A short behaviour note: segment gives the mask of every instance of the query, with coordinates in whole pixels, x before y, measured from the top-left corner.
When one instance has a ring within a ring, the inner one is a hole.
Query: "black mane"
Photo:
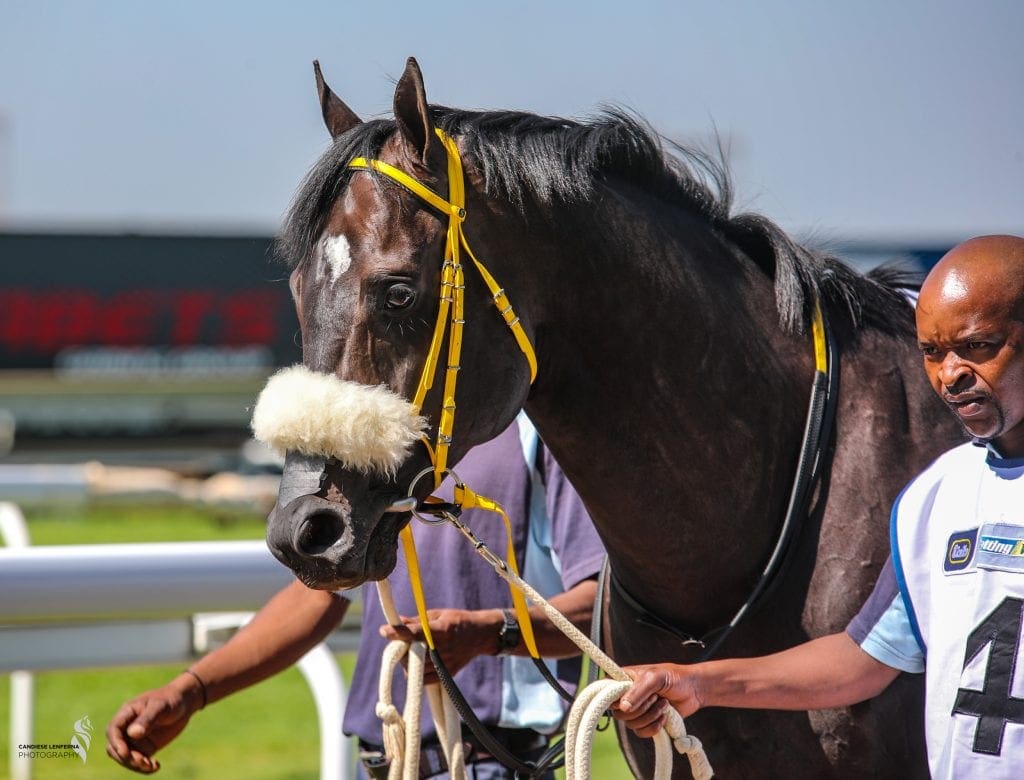
[[[462,138],[468,157],[483,170],[487,194],[503,198],[521,210],[528,204],[582,203],[592,197],[598,185],[615,180],[626,182],[699,216],[736,245],[774,280],[780,323],[789,331],[800,332],[806,327],[813,300],[818,297],[834,324],[845,324],[851,331],[867,326],[905,334],[912,324],[912,311],[897,288],[911,284],[906,276],[889,268],[863,276],[833,257],[801,246],[767,218],[754,213],[731,214],[733,189],[722,155],[712,156],[672,143],[668,152],[660,136],[637,117],[615,108],[584,122],[511,111],[476,112],[433,106],[434,122],[450,135]],[[393,120],[375,120],[361,124],[337,139],[314,166],[300,186],[277,241],[277,252],[291,268],[310,256],[333,202],[346,187],[351,171],[345,166],[353,157],[375,157],[396,126]]]

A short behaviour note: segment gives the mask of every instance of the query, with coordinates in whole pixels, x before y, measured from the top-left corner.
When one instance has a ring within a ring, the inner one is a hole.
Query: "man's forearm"
[[[589,579],[583,581],[566,591],[551,597],[548,601],[585,634],[589,633],[597,587],[596,579]],[[541,607],[531,607],[530,612],[538,649],[541,656],[549,658],[563,658],[578,655],[580,651],[548,618]],[[525,645],[521,644],[515,651],[517,655],[528,655]]]
[[[453,674],[476,656],[496,653],[499,649],[499,636],[504,623],[503,611],[498,608],[473,610],[455,609],[432,610],[428,612],[433,638],[449,669]],[[584,632],[589,630],[591,612],[596,589],[596,580],[585,580],[567,591],[552,597],[550,601]],[[532,607],[530,612],[538,649],[542,656],[552,658],[568,657],[579,654],[579,650],[550,621],[539,607]],[[405,618],[405,623],[397,627],[386,625],[380,627],[381,636],[388,640],[423,641],[423,632],[418,619]],[[514,655],[529,655],[521,636],[519,642],[513,651]]]
[[[294,663],[329,634],[343,618],[350,602],[334,593],[312,590],[295,581],[280,591],[225,645],[200,659],[191,668],[204,682],[208,702],[212,702],[269,677]]]
[[[713,706],[799,710],[812,710],[850,705],[878,695],[900,672],[878,661],[859,648],[847,634],[840,633],[816,639],[779,653],[754,659],[730,659],[699,664],[690,668],[695,676],[694,689],[702,707]]]
[[[665,721],[663,707],[665,700],[685,718],[706,706],[793,710],[813,710],[845,706],[862,701],[879,693],[899,674],[898,670],[881,663],[867,654],[844,632],[814,640],[770,656],[731,659],[687,665],[664,663],[627,667],[626,671],[634,681],[632,686],[612,708],[615,716],[640,736],[653,736]]]

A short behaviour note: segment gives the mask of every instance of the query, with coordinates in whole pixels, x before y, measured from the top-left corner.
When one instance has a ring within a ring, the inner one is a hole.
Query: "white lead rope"
[[[419,780],[419,764],[421,745],[421,721],[422,699],[425,690],[435,728],[453,779],[464,780],[466,776],[464,753],[459,716],[448,696],[438,683],[423,685],[426,648],[425,643],[394,640],[387,645],[383,655],[376,713],[382,722],[383,745],[389,762],[388,780]],[[394,705],[392,691],[394,676],[401,661],[408,651],[409,657],[407,668],[407,689],[404,711],[400,714]],[[388,623],[393,626],[404,625],[395,606],[389,582],[381,579],[377,584],[379,599]]]
[[[504,580],[520,590],[532,603],[541,607],[550,621],[607,675],[606,679],[596,681],[579,692],[568,717],[565,738],[566,780],[589,780],[594,733],[603,713],[631,687],[633,681],[616,663],[527,582],[517,575],[473,535],[472,531],[456,519],[449,517],[449,521],[472,542],[476,550]],[[408,688],[404,718],[399,715],[391,700],[391,683],[397,665],[409,644],[395,641],[385,651],[377,713],[384,720],[385,750],[390,762],[388,780],[417,780],[419,771],[420,731],[419,725],[425,645],[413,642],[408,667]],[[714,773],[699,739],[687,733],[682,717],[669,706],[664,728],[655,735],[655,780],[668,780],[672,772],[673,750],[687,756],[694,780],[710,780]],[[454,780],[463,780],[466,776],[459,717],[446,693],[436,683],[426,687],[436,729]],[[388,582],[378,581],[378,591],[386,618],[393,625],[401,625]]]
[[[632,681],[622,668],[618,665],[528,583],[505,567],[494,563],[485,548],[475,545],[478,552],[489,561],[501,577],[522,591],[531,602],[541,607],[551,622],[585,654],[607,674],[609,679],[599,680],[586,687],[578,694],[570,713],[565,736],[566,780],[587,780],[590,776],[590,761],[594,731],[603,713],[632,685]],[[655,737],[655,780],[667,780],[672,774],[672,748],[688,757],[694,780],[710,780],[714,774],[699,739],[687,733],[682,717],[669,706],[665,726]],[[462,530],[461,524],[456,521],[455,525]]]

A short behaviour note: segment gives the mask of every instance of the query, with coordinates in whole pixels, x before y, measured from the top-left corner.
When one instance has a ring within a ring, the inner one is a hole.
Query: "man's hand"
[[[503,616],[500,609],[486,610],[437,609],[428,611],[427,616],[433,640],[449,673],[453,676],[475,657],[481,655],[494,654],[497,650],[498,635],[503,624]],[[419,618],[402,616],[404,625],[399,627],[385,625],[380,628],[380,635],[388,640],[425,641]],[[436,672],[428,660],[425,670],[424,680],[426,684],[438,682]]]
[[[113,760],[131,770],[146,774],[158,771],[161,765],[152,757],[156,752],[175,739],[187,724],[190,718],[202,705],[203,695],[195,678],[187,674],[182,674],[170,683],[160,688],[145,692],[122,706],[112,719],[106,730],[107,742],[107,753]]]
[[[665,663],[660,664],[626,667],[624,671],[634,680],[634,684],[612,707],[612,714],[640,737],[653,737],[664,725],[666,705],[672,705],[684,719],[701,707],[695,676],[689,673],[686,666]]]
[[[899,674],[899,670],[877,660],[862,649],[844,631],[812,640],[769,656],[727,659],[688,665],[661,664],[630,667],[625,670],[636,682],[613,707],[613,714],[640,736],[652,736],[662,724],[666,701],[685,718],[705,706],[797,710],[813,710],[849,706],[877,695]]]

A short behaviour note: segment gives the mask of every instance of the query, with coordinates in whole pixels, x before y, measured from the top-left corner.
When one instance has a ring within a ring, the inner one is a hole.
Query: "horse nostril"
[[[299,552],[308,555],[319,555],[336,543],[341,538],[344,528],[342,520],[335,513],[327,511],[317,511],[309,515],[301,524],[296,537],[296,547]]]

